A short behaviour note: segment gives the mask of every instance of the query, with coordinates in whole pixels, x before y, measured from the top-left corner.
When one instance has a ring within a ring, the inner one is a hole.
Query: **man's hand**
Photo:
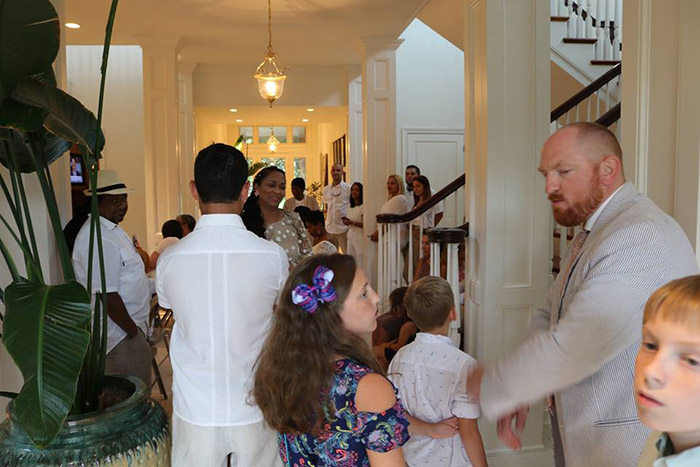
[[[521,443],[520,436],[524,429],[529,411],[529,407],[522,407],[513,412],[499,419],[497,425],[497,431],[499,439],[508,447],[514,450],[519,450],[521,447]],[[515,432],[513,429],[513,421],[515,421]]]
[[[484,367],[478,364],[472,368],[467,377],[466,385],[467,395],[470,400],[474,401],[478,401],[480,397],[481,385],[484,371]]]
[[[441,439],[450,438],[456,435],[458,431],[458,422],[456,417],[451,417],[451,418],[443,420],[439,422],[431,424],[430,432],[430,436],[435,439]]]

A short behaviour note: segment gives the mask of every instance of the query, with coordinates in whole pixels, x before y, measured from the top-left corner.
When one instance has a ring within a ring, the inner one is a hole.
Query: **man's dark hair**
[[[186,224],[190,232],[193,231],[196,225],[196,221],[194,217],[192,215],[186,214],[182,214],[180,215],[175,219],[182,223]]]
[[[421,173],[421,172],[418,166],[412,164],[407,166],[406,165],[406,170],[410,169],[411,168],[415,169],[415,170],[419,176]]]
[[[301,188],[302,191],[306,189],[306,185],[304,179],[300,177],[296,177],[298,178],[294,178],[291,182],[291,186],[293,187],[297,187]]]
[[[312,225],[324,224],[325,223],[324,214],[319,210],[315,210],[310,212],[305,222],[308,223]]]
[[[298,213],[303,223],[306,223],[312,211],[311,209],[305,206],[298,206],[293,210],[297,213]]]
[[[248,176],[248,164],[242,153],[233,147],[222,143],[215,143],[201,150],[195,160],[194,175],[195,184],[201,201],[205,203],[231,203],[237,201]]]
[[[173,219],[165,222],[162,226],[161,233],[162,231],[163,238],[174,237],[181,239],[183,235],[182,226],[177,220]]]

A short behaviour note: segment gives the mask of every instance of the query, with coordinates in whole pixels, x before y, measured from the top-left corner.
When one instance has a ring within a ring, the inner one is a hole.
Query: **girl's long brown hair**
[[[331,255],[315,255],[304,260],[293,270],[284,287],[273,317],[270,333],[265,341],[256,365],[252,395],[269,426],[282,433],[312,433],[317,434],[327,419],[334,416],[330,409],[328,393],[331,386],[335,369],[334,358],[350,358],[378,372],[382,373],[369,347],[362,337],[349,332],[343,326],[340,314],[351,288],[357,267],[355,261],[351,256],[335,254]],[[292,290],[301,283],[312,284],[312,275],[320,264],[335,272],[331,283],[337,294],[337,300],[324,304],[320,303],[315,313],[307,313],[291,301]]]

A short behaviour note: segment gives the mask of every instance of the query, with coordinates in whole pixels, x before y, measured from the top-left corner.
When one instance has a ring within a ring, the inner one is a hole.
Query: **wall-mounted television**
[[[87,185],[87,182],[85,166],[81,155],[76,153],[70,153],[70,180],[72,185]]]

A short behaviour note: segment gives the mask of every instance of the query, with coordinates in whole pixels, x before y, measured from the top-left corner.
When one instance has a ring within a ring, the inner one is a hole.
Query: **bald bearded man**
[[[582,230],[569,245],[559,274],[547,294],[544,305],[533,314],[527,338],[514,352],[485,368],[479,367],[468,379],[467,386],[472,396],[480,395],[482,410],[490,418],[499,418],[499,438],[512,448],[520,447],[518,431],[523,429],[528,406],[554,393],[553,428],[555,442],[560,441],[567,467],[590,466],[635,467],[649,430],[637,418],[633,381],[634,359],[640,343],[643,306],[652,292],[671,280],[699,272],[695,256],[686,236],[678,224],[624,178],[621,149],[614,135],[604,127],[590,123],[578,123],[560,129],[548,139],[542,150],[539,172],[545,177],[545,190],[551,202],[554,218],[561,225],[568,227],[582,225]],[[563,465],[560,457],[556,465]]]

